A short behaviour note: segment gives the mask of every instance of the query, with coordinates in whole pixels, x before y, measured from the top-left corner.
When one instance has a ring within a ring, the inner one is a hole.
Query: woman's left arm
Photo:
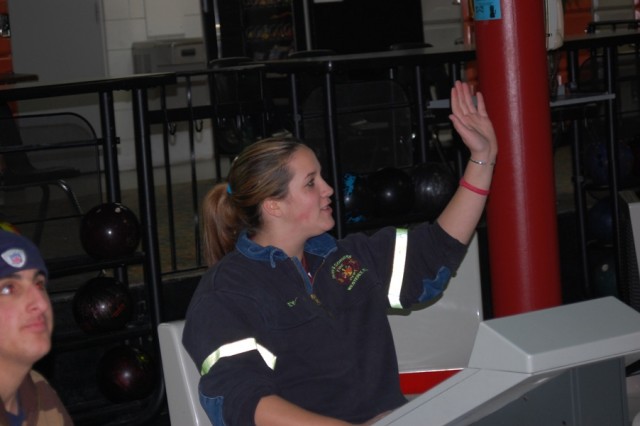
[[[464,244],[468,244],[474,233],[485,207],[492,179],[498,148],[494,129],[486,110],[482,94],[478,92],[476,96],[477,107],[474,103],[470,88],[468,84],[457,81],[451,91],[451,104],[452,112],[450,118],[454,127],[470,151],[470,160],[465,170],[461,184],[452,198],[437,220],[441,227],[449,234]]]

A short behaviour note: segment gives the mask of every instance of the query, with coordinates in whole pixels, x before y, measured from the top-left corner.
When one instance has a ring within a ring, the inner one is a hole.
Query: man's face
[[[53,316],[51,303],[45,288],[46,278],[42,273],[35,269],[27,269],[15,273],[7,277],[0,279],[0,365],[19,364],[30,366],[48,353],[51,347],[51,337],[53,326]]]

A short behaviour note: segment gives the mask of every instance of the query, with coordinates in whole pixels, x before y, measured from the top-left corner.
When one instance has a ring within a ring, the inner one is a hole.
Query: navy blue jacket
[[[310,239],[304,248],[311,279],[297,258],[290,258],[278,248],[258,246],[242,234],[233,250],[203,276],[187,311],[183,343],[202,375],[199,388],[201,403],[214,425],[253,425],[256,406],[262,396],[275,394],[310,411],[356,423],[365,421],[382,412],[397,408],[406,401],[400,390],[397,361],[387,314],[390,305],[390,280],[397,282],[395,299],[404,307],[438,296],[463,259],[466,247],[443,231],[438,225],[422,224],[409,231],[405,252],[396,241],[398,232],[395,228],[385,228],[372,235],[352,234],[339,241],[327,234]],[[396,262],[401,256],[404,264]]]

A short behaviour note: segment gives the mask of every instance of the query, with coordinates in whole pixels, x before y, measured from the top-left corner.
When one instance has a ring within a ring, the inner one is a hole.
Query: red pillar
[[[487,208],[487,220],[493,301],[493,313],[497,317],[525,312],[562,304],[561,291],[554,174],[544,16],[544,2],[515,0],[475,0],[475,27],[479,88],[483,94],[498,137],[499,149],[491,195]],[[486,11],[488,6],[493,6],[490,17]],[[478,5],[486,8],[478,11]]]

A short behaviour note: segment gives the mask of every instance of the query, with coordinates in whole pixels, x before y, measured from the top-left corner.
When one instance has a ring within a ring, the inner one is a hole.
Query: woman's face
[[[321,176],[321,167],[313,151],[306,147],[301,147],[291,157],[288,167],[293,176],[289,184],[288,195],[279,203],[284,213],[283,217],[289,232],[295,232],[294,236],[306,239],[313,236],[319,235],[332,229],[335,223],[332,213],[331,198],[333,190]]]

